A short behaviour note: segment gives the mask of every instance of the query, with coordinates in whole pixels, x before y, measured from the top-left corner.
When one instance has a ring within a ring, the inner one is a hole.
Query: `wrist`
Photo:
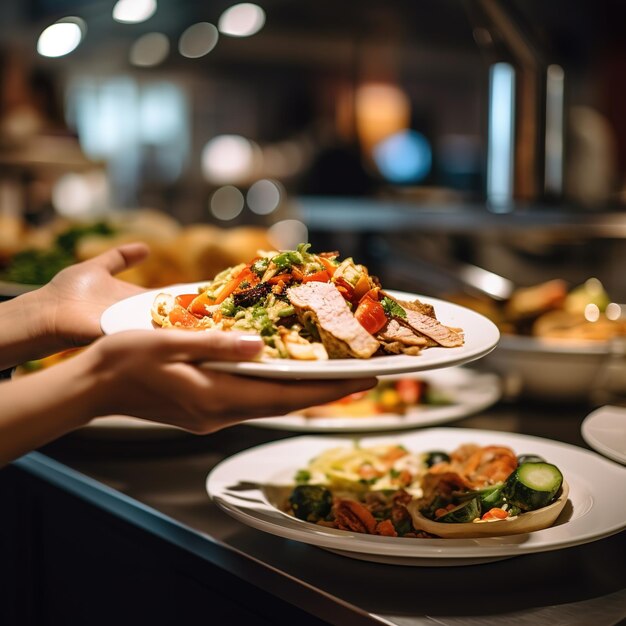
[[[32,360],[63,349],[65,344],[54,334],[50,311],[46,310],[47,304],[44,295],[39,293],[43,288],[6,301],[0,305],[0,326],[3,330],[0,340],[0,369],[4,369],[21,363],[25,361]]]

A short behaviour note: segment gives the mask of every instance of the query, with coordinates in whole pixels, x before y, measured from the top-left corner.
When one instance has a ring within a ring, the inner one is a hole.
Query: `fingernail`
[[[256,356],[262,349],[264,344],[261,338],[257,335],[241,335],[238,339],[238,350],[241,355],[249,357]]]

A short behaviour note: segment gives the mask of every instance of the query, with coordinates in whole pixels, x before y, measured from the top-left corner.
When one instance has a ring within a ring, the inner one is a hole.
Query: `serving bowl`
[[[617,353],[615,341],[578,341],[550,339],[503,334],[496,349],[484,358],[484,365],[503,376],[506,393],[513,396],[534,398],[553,401],[579,402],[592,400],[602,382],[604,370],[608,363],[616,364],[624,369],[624,378],[626,382],[626,360],[622,361]]]

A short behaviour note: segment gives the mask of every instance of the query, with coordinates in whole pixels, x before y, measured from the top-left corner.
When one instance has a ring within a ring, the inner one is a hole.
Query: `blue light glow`
[[[387,137],[373,148],[373,158],[381,174],[389,181],[395,183],[416,183],[425,179],[431,171],[432,163],[432,152],[430,144],[424,135],[412,130],[405,130]]]

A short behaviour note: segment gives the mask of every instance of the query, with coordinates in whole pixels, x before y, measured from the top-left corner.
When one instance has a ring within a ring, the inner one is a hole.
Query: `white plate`
[[[322,527],[293,518],[270,504],[260,485],[290,485],[297,470],[305,467],[310,459],[328,448],[351,444],[351,437],[302,436],[263,445],[240,453],[221,462],[208,475],[206,483],[207,492],[217,505],[233,517],[254,528],[286,538],[314,545],[360,559],[407,565],[465,565],[533,553],[556,550],[594,541],[618,532],[626,527],[626,499],[622,497],[626,476],[626,469],[591,452],[568,444],[535,437],[491,431],[443,428],[437,428],[381,437],[367,437],[359,440],[364,447],[381,443],[399,443],[416,452],[438,449],[451,450],[463,443],[472,442],[482,445],[509,445],[517,454],[536,453],[559,467],[570,486],[569,502],[554,526],[537,532],[494,538],[466,539],[411,539],[366,535]]]
[[[389,413],[358,417],[306,417],[296,413],[283,416],[249,420],[245,424],[272,429],[302,432],[368,432],[404,429],[436,425],[459,419],[483,410],[497,402],[501,396],[500,378],[495,374],[479,372],[460,367],[453,367],[416,374],[409,376],[429,383],[435,391],[449,398],[452,403],[445,405],[417,405],[408,409],[405,414]],[[390,376],[391,380],[401,376]]]
[[[343,377],[357,378],[428,370],[462,364],[481,358],[493,350],[499,339],[499,331],[491,321],[475,312],[455,304],[428,297],[392,291],[397,297],[408,300],[418,298],[423,302],[434,305],[438,321],[448,326],[463,328],[466,344],[457,348],[434,347],[426,349],[419,356],[399,355],[380,356],[368,359],[335,359],[324,361],[299,361],[291,359],[265,359],[260,362],[215,362],[207,363],[212,369],[262,377],[323,379]],[[108,308],[101,317],[101,326],[104,333],[110,334],[126,330],[154,328],[149,312],[156,294],[164,292],[176,295],[195,292],[206,282],[175,285],[143,293],[121,301]]]
[[[87,426],[74,431],[74,435],[91,439],[124,440],[140,441],[158,439],[168,439],[189,436],[186,431],[172,426],[134,417],[121,415],[109,415],[92,420]]]
[[[581,426],[581,434],[588,445],[600,453],[626,466],[626,408],[607,405],[595,410],[586,417]]]

